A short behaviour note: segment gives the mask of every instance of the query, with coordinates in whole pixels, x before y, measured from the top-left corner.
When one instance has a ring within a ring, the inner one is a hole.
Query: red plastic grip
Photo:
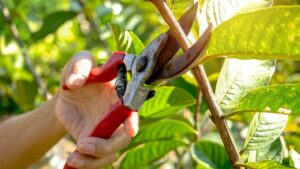
[[[120,100],[118,102],[113,105],[109,111],[105,114],[103,118],[100,122],[94,129],[89,136],[102,138],[106,139],[111,137],[111,136],[119,127],[126,119],[128,117],[132,114],[133,111],[130,109],[124,106],[123,102],[124,101]],[[76,169],[65,164],[64,169]]]
[[[125,107],[122,100],[120,100],[112,106],[110,110],[106,113],[101,121],[94,129],[90,136],[95,137],[97,137],[107,139],[111,137],[111,136],[119,127],[126,119],[128,117],[132,114],[132,110],[129,108]]]
[[[95,68],[91,69],[89,76],[85,84],[96,83],[96,82],[101,83],[108,82],[112,80],[117,76],[118,70],[119,65],[125,63],[123,61],[126,54],[127,53],[121,52],[114,52],[110,58],[105,64],[100,67]],[[68,88],[65,83],[62,88],[66,90],[70,89]]]

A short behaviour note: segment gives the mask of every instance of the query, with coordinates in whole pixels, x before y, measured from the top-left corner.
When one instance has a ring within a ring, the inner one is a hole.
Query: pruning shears
[[[196,65],[203,54],[206,47],[211,36],[211,31],[209,27],[198,41],[193,46],[180,56],[174,57],[180,47],[170,30],[165,33],[160,35],[156,38],[137,56],[133,54],[127,54],[123,52],[114,52],[108,61],[103,66],[92,69],[85,84],[96,83],[103,83],[108,82],[116,78],[116,90],[120,99],[117,103],[114,104],[91,133],[89,136],[103,138],[109,138],[120,125],[124,122],[126,118],[130,116],[133,111],[138,111],[146,100],[154,96],[154,91],[148,88],[147,85],[153,84],[155,82],[174,78],[181,75]],[[185,33],[188,34],[194,21],[197,11],[197,4],[191,7],[179,20],[179,22]],[[127,72],[131,73],[131,80],[127,83],[126,76]],[[74,169],[66,164],[63,169]],[[67,90],[68,89],[66,85],[62,87]]]

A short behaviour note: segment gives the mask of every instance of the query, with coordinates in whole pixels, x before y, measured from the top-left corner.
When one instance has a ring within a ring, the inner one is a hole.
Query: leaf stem
[[[226,119],[222,118],[223,113],[220,108],[216,100],[208,79],[204,69],[202,65],[200,65],[193,68],[192,72],[200,88],[208,103],[209,108],[211,112],[211,118],[218,130],[220,135],[223,142],[231,163],[233,165],[241,159],[233,139],[230,133],[228,125]],[[156,7],[160,12],[162,16],[165,20],[171,29],[172,33],[184,51],[187,51],[191,45],[187,38],[185,34],[172,12],[167,5],[165,0],[150,0]],[[239,166],[234,168],[240,168]]]
[[[230,112],[232,113],[227,113],[222,115],[222,118],[229,118],[235,115],[243,113],[248,113],[252,112],[261,113],[269,113],[276,114],[289,115],[292,113],[288,112],[278,112],[266,110],[261,111],[263,110],[239,110],[241,111]]]
[[[197,98],[195,108],[194,116],[194,120],[195,124],[194,125],[194,129],[197,131],[199,131],[200,128],[200,106],[202,102],[202,93],[200,89],[198,87],[197,89]],[[201,133],[199,132],[197,133],[199,134],[195,135],[195,140],[196,140],[200,137]]]
[[[0,0],[0,5],[1,11],[7,24],[8,24],[13,38],[16,42],[18,46],[21,50],[21,53],[25,62],[38,85],[45,99],[47,99],[47,100],[51,98],[51,94],[49,93],[45,84],[39,75],[37,74],[30,58],[27,50],[24,44],[24,43],[20,37],[18,29],[14,23],[13,24],[12,18],[10,14],[9,10],[2,1],[3,0]]]

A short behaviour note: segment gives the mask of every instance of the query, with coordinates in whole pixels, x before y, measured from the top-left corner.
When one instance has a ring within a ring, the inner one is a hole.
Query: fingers
[[[124,129],[125,131],[130,137],[134,137],[137,133],[139,129],[139,117],[137,112],[133,112],[125,121],[124,124]]]
[[[67,87],[71,89],[75,89],[80,87],[84,84],[88,77],[90,72],[91,68],[95,66],[95,62],[92,55],[88,52],[84,51],[82,52],[80,52],[71,59],[65,69],[63,73],[62,79],[62,83],[65,84],[66,84]]]
[[[125,147],[130,143],[131,138],[125,133],[123,129],[119,129],[111,138],[107,139],[103,139],[94,137],[87,137],[80,140],[77,144],[77,148],[76,150],[81,153],[95,157],[104,157],[108,155],[112,154]]]
[[[67,163],[68,165],[75,168],[80,169],[96,169],[101,168],[110,164],[114,162],[116,158],[114,154],[113,155],[109,155],[103,158],[95,158],[85,155],[81,154],[77,152],[75,152],[68,158]]]
[[[120,127],[112,137],[108,139],[104,139],[93,137],[87,137],[82,139],[78,141],[76,149],[77,152],[72,153],[67,160],[68,165],[69,165],[76,168],[86,168],[90,169],[95,168],[100,168],[107,165],[112,163],[115,159],[115,153],[119,150],[129,145],[131,138],[126,132],[125,132],[123,127]]]

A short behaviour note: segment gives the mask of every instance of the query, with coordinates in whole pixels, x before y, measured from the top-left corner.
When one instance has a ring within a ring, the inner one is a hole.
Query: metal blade
[[[211,36],[211,26],[209,26],[198,41],[181,56],[174,58],[171,60],[161,68],[158,70],[160,73],[154,76],[150,78],[152,79],[148,79],[147,83],[152,83],[160,80],[164,80],[176,77],[181,75],[189,70],[193,67],[196,66],[199,60],[203,55],[204,54],[204,50],[207,46]]]
[[[159,73],[158,70],[159,69],[167,63],[177,52],[180,48],[180,47],[177,41],[173,35],[172,34],[171,30],[168,30],[168,32],[166,32],[168,36],[168,39],[165,46],[164,46],[162,51],[159,55],[159,59],[153,74]],[[189,33],[196,16],[198,7],[198,3],[196,3],[182,16],[181,17],[178,21],[180,24],[186,35],[187,34]]]

